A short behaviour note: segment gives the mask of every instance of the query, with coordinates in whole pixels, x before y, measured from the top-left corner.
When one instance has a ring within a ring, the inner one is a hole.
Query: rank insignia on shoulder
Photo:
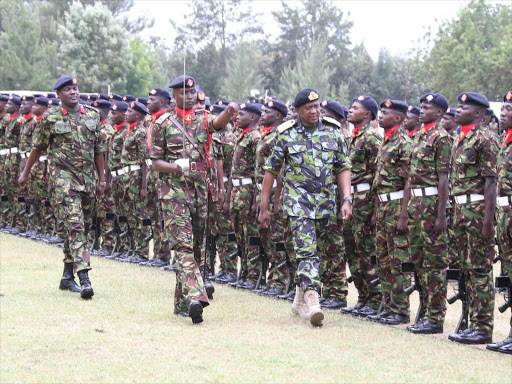
[[[321,116],[321,120],[326,123],[334,125],[339,128],[341,128],[341,124],[337,121],[334,119],[330,117],[323,116],[322,118]]]
[[[296,120],[292,120],[294,119],[287,121],[280,125],[277,129],[279,133],[283,133],[284,132],[290,128],[291,128],[296,125]]]
[[[156,121],[156,123],[160,124],[166,120],[171,114],[169,113],[164,113],[163,115],[159,117]]]

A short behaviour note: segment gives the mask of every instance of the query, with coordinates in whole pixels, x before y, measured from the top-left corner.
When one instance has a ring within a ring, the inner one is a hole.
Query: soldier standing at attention
[[[6,157],[7,151],[5,145],[5,133],[6,125],[8,120],[7,113],[5,113],[5,108],[7,103],[9,99],[9,95],[5,94],[1,94],[0,97],[0,174],[7,174],[7,171],[5,167]],[[6,195],[7,191],[7,178],[0,178],[0,195],[2,196]],[[5,228],[8,224],[4,216],[0,214],[0,228]],[[0,205],[0,212],[6,209],[7,204],[1,200]]]
[[[379,288],[371,285],[371,281],[377,278],[376,268],[371,264],[371,257],[375,255],[375,225],[370,222],[375,209],[375,203],[372,197],[371,187],[377,170],[378,152],[382,142],[382,137],[377,130],[369,123],[376,118],[378,111],[377,101],[368,96],[360,96],[354,99],[348,114],[347,120],[354,125],[350,144],[348,150],[351,166],[351,191],[353,195],[353,214],[352,219],[344,223],[343,230],[346,254],[351,274],[358,293],[358,302],[354,307],[342,308],[341,312],[358,316],[364,317],[376,314],[381,302],[382,295]]]
[[[396,325],[410,322],[410,315],[409,298],[403,290],[409,286],[409,280],[401,270],[401,263],[409,260],[407,231],[408,227],[407,205],[409,200],[408,176],[412,141],[401,127],[406,116],[408,105],[402,101],[389,99],[381,103],[381,113],[379,119],[379,124],[384,130],[384,140],[379,151],[376,175],[373,182],[372,191],[376,198],[376,212],[372,218],[372,223],[376,223],[376,237],[377,259],[379,267],[378,272],[384,298],[384,309],[380,314],[368,316],[370,320],[389,325]]]
[[[420,130],[422,124],[420,121],[420,108],[410,105],[408,108],[406,118],[404,122],[404,128],[407,132],[408,136],[412,139],[415,134]]]
[[[420,100],[421,106],[420,119],[422,126],[418,133],[412,150],[409,174],[409,185],[411,192],[411,197],[408,204],[410,253],[415,266],[416,275],[423,290],[425,301],[425,316],[415,324],[407,327],[410,332],[418,334],[426,334],[443,333],[443,327],[446,310],[446,296],[447,292],[446,273],[448,258],[447,209],[447,203],[449,191],[449,180],[451,149],[452,142],[449,134],[445,131],[440,122],[448,107],[448,101],[444,95],[437,93],[424,95]]]
[[[455,121],[455,117],[456,109],[454,108],[447,108],[447,109],[441,121],[441,123],[443,127],[448,133],[451,137],[454,142],[458,135],[457,129],[458,125]]]
[[[500,118],[501,126],[505,132],[503,144],[498,156],[497,168],[497,189],[498,197],[497,201],[498,209],[498,240],[501,245],[500,259],[502,264],[502,270],[512,281],[512,90],[504,94]],[[510,325],[509,337],[500,342],[487,345],[487,349],[508,354],[512,354],[512,318],[511,316]]]
[[[173,95],[176,102],[176,110],[162,115],[153,125],[151,147],[150,153],[155,171],[160,172],[161,186],[160,194],[165,225],[165,233],[170,242],[170,249],[175,250],[178,264],[174,306],[174,314],[191,317],[193,323],[203,322],[202,311],[209,303],[203,280],[199,268],[201,261],[195,257],[204,249],[204,236],[209,192],[211,143],[211,131],[222,129],[238,109],[237,103],[230,103],[226,110],[217,116],[209,115],[205,112],[196,114],[193,110],[197,98],[196,91],[196,82],[192,76],[180,76],[172,81],[168,86],[173,89]]]
[[[86,237],[94,210],[95,200],[95,192],[102,195],[105,185],[103,156],[104,148],[99,139],[99,114],[94,108],[79,104],[78,82],[75,77],[62,76],[54,86],[62,106],[46,112],[41,120],[39,134],[33,138],[32,150],[27,163],[19,179],[20,187],[24,187],[27,183],[31,168],[37,161],[41,153],[47,149],[50,162],[50,178],[54,191],[57,215],[63,222],[67,234],[64,246],[64,271],[60,288],[74,290],[74,272],[78,272],[81,288],[80,292],[83,299],[90,299],[94,293],[88,275],[90,268],[90,254],[87,248]]]
[[[455,117],[455,122],[461,125],[459,137],[452,149],[453,165],[451,175],[451,195],[455,201],[455,220],[454,231],[462,269],[466,279],[466,287],[469,297],[469,309],[470,327],[450,335],[449,340],[465,344],[486,344],[492,341],[494,313],[494,293],[492,277],[492,269],[495,252],[494,229],[494,218],[496,203],[496,163],[499,147],[494,134],[481,125],[489,104],[485,96],[474,92],[463,92],[458,97],[459,104]]]
[[[310,321],[313,326],[321,326],[324,316],[319,303],[319,295],[321,290],[320,269],[321,258],[326,252],[329,228],[332,220],[347,221],[351,216],[350,175],[350,164],[340,125],[334,120],[320,117],[320,106],[318,93],[311,89],[304,89],[297,94],[294,103],[299,119],[285,122],[279,128],[273,151],[266,163],[259,217],[260,224],[265,228],[270,227],[269,199],[275,179],[284,164],[283,187],[284,207],[294,246],[298,265],[296,294],[292,306],[292,312]],[[336,211],[335,185],[334,181],[335,175],[342,205],[337,216]]]

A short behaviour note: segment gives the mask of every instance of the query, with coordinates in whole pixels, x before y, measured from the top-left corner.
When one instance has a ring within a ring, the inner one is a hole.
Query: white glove
[[[179,159],[175,161],[175,165],[176,163],[183,171],[184,172],[188,172],[190,168],[190,163],[189,159]]]

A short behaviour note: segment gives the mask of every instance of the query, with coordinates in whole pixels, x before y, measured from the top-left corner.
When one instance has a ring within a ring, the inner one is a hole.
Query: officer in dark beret
[[[104,93],[97,93],[96,95],[97,99],[101,99],[103,100],[110,101],[110,98],[108,94]]]
[[[87,94],[80,94],[79,97],[80,101],[78,102],[83,105],[90,105],[89,101],[88,103],[89,95]]]
[[[417,107],[412,105],[409,105],[407,112],[406,118],[404,122],[404,128],[407,132],[408,136],[412,138],[416,132],[418,132],[421,127],[421,123],[419,120],[420,110],[421,109]]]
[[[217,115],[223,112],[226,108],[226,106],[224,105],[217,105],[213,104],[215,105],[211,105],[209,109],[210,113]]]
[[[132,95],[126,94],[128,95],[124,95],[122,99],[124,102],[131,103],[132,101],[136,101],[136,97]]]
[[[49,107],[53,107],[52,108],[56,107],[60,105],[60,99],[56,97],[55,98],[51,98],[49,101]]]
[[[91,103],[92,106],[92,102],[94,102],[97,98],[97,94],[90,94],[88,95],[88,99],[87,101]]]
[[[458,126],[455,122],[455,116],[456,110],[455,108],[451,108],[449,107],[446,111],[441,121],[441,123],[443,127],[450,135],[452,139],[452,142],[454,142],[458,133]]]
[[[280,126],[273,150],[264,168],[265,174],[263,182],[259,218],[260,225],[264,228],[269,228],[271,215],[268,209],[270,197],[275,179],[284,166],[283,186],[284,208],[296,252],[298,268],[296,293],[292,307],[292,312],[307,320],[314,326],[321,326],[324,317],[319,301],[321,283],[320,270],[321,254],[330,251],[325,249],[330,231],[329,222],[347,220],[351,217],[350,179],[350,163],[347,156],[345,143],[337,121],[320,115],[319,93],[307,87],[297,94],[293,104],[299,116],[297,120],[290,120]],[[337,180],[338,192],[342,206],[336,208],[335,179]],[[315,185],[322,185],[316,189]]]
[[[109,97],[109,101],[112,103],[114,101],[123,101],[123,96],[119,95],[120,94],[110,93]]]
[[[197,99],[196,104],[194,108],[196,111],[205,110],[205,108],[206,96],[204,92],[200,90],[197,90]]]

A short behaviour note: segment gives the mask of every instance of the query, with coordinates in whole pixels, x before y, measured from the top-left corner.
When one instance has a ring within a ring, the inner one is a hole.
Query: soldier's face
[[[0,114],[4,112],[5,108],[6,102],[2,101],[0,101]]]
[[[186,89],[180,88],[174,90],[173,94],[176,101],[176,106],[181,109],[188,110],[192,110],[197,99],[196,89],[192,88]]]
[[[500,123],[501,125],[504,130],[512,128],[512,103],[504,103],[502,106],[501,110],[500,119]]]
[[[281,114],[277,111],[263,106],[262,109],[262,114],[260,120],[261,124],[267,127],[274,126],[276,122],[279,118]]]
[[[412,113],[407,113],[406,118],[404,122],[404,125],[405,129],[409,131],[413,129],[418,125],[419,121],[419,117],[416,115]]]
[[[469,125],[477,122],[482,119],[482,108],[477,106],[464,104],[459,104],[459,105],[456,111],[455,118],[455,123],[462,125]]]
[[[173,111],[174,109],[175,111],[176,105],[176,100],[173,98],[170,100],[169,107],[168,109]]]
[[[6,104],[5,111],[7,113],[11,113],[9,114],[15,113],[19,110],[19,106],[11,101],[10,99]]]
[[[419,121],[425,124],[428,124],[433,122],[438,121],[438,119],[442,117],[443,113],[442,114],[441,109],[432,104],[422,103],[421,106],[420,112]]]
[[[161,100],[159,97],[155,96],[149,96],[149,99],[147,105],[148,110],[150,113],[154,113],[158,112],[161,108]]]
[[[64,106],[75,107],[79,102],[79,90],[77,85],[71,85],[63,87],[57,91],[57,97],[61,100],[61,104],[66,105]]]
[[[112,122],[117,125],[124,123],[125,121],[126,116],[124,111],[112,111],[111,114]]]
[[[197,111],[203,111],[205,108],[205,101],[197,100],[195,105],[194,106],[194,110]]]
[[[237,123],[240,128],[244,129],[248,127],[252,124],[257,122],[259,118],[260,117],[252,113],[248,112],[244,110],[240,110],[238,113],[237,119]]]
[[[34,104],[32,107],[32,112],[37,116],[39,116],[43,114],[47,109],[47,107],[40,104]]]
[[[131,108],[129,108],[126,113],[126,122],[130,124],[140,120],[139,116],[141,115],[140,113],[135,110]]]
[[[350,108],[349,111],[347,118],[347,121],[352,124],[356,126],[362,123],[363,123],[364,120],[368,118],[368,114],[371,114],[364,106],[357,102],[354,102]]]
[[[22,103],[20,107],[20,113],[23,114],[27,114],[31,112],[32,111],[32,107],[34,103],[29,101],[22,101]]]
[[[388,129],[392,128],[398,124],[400,124],[400,113],[396,111],[385,108],[382,108],[381,111],[379,118],[379,124],[382,128],[387,129]]]
[[[313,126],[318,123],[320,116],[320,104],[318,101],[314,101],[305,104],[297,108],[296,110],[301,119],[303,125],[307,127]]]
[[[441,122],[441,123],[443,127],[446,131],[450,131],[455,128],[456,128],[457,124],[455,123],[454,116],[445,114],[442,119]]]

